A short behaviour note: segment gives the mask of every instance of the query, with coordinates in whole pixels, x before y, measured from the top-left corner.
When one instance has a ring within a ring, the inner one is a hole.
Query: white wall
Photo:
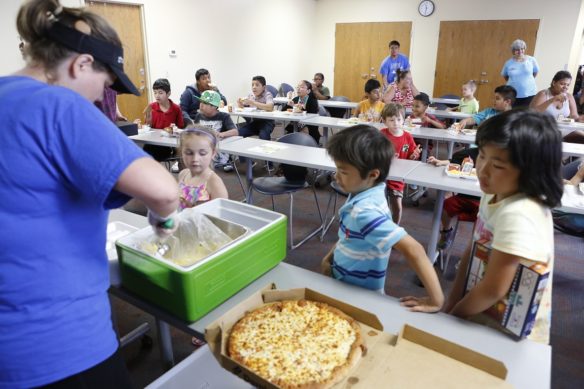
[[[324,72],[327,86],[333,87],[335,23],[346,22],[412,21],[411,63],[416,85],[422,90],[432,93],[438,41],[439,24],[441,20],[541,19],[535,54],[541,68],[537,81],[540,88],[547,86],[555,72],[566,67],[574,73],[580,61],[584,23],[583,0],[571,0],[536,2],[529,0],[435,0],[436,12],[427,19],[417,13],[418,0],[220,0],[212,1],[192,0],[130,0],[125,3],[144,4],[145,29],[147,43],[150,81],[163,76],[170,80],[176,101],[187,84],[193,83],[196,69],[204,67],[210,70],[214,81],[230,101],[249,92],[252,75],[263,74],[269,83],[277,87],[282,82],[296,84],[300,79],[309,78],[317,71]],[[0,50],[5,56],[0,65],[0,74],[8,74],[22,66],[18,45],[18,37],[15,27],[15,17],[21,0],[3,0],[0,18]],[[83,0],[63,0],[64,4],[73,6],[83,3]],[[176,58],[168,57],[171,49],[177,50]]]
[[[541,70],[536,80],[539,88],[547,87],[556,71],[566,68],[575,74],[580,57],[582,33],[582,0],[543,1],[521,0],[434,0],[436,7],[434,14],[426,18],[419,15],[417,11],[419,0],[318,0],[316,10],[317,20],[315,45],[322,49],[314,54],[311,70],[321,69],[328,76],[328,85],[333,85],[335,23],[401,21],[413,21],[410,55],[413,77],[418,88],[432,95],[437,52],[440,21],[471,20],[531,19],[541,19],[534,55],[538,61]],[[505,82],[501,77],[500,82]]]
[[[230,102],[239,96],[244,96],[251,92],[251,77],[262,74],[276,89],[283,81],[295,85],[300,79],[313,76],[306,73],[311,54],[306,45],[310,44],[312,28],[315,18],[315,0],[220,0],[214,1],[144,0],[131,2],[144,4],[145,25],[149,54],[150,76],[151,82],[160,77],[168,78],[171,83],[176,102],[186,85],[194,83],[196,70],[202,67],[209,70],[213,80]],[[174,59],[168,56],[171,49],[176,50],[177,55]]]

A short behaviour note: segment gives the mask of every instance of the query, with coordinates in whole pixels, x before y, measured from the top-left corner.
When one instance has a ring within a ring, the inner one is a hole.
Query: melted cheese
[[[320,382],[329,378],[336,367],[346,364],[351,348],[358,336],[348,320],[327,309],[324,304],[317,304],[306,301],[283,301],[281,309],[264,307],[249,314],[238,323],[230,339],[230,350],[236,350],[243,364],[271,382],[286,382],[290,384],[301,385],[313,382]]]

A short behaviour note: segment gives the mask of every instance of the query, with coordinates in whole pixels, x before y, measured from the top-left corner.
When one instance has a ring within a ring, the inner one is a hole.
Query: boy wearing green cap
[[[201,125],[215,131],[220,139],[230,136],[238,135],[238,131],[229,114],[219,111],[218,109],[221,103],[221,96],[217,91],[207,90],[202,93],[200,97],[195,97],[200,103],[199,111],[195,116],[193,120],[195,124]],[[221,167],[228,172],[233,170],[232,164],[229,164],[229,154],[218,152],[213,160],[215,168]]]

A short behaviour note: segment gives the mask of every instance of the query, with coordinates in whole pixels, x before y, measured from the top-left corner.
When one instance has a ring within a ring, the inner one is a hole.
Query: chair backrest
[[[321,105],[319,105],[319,110],[318,112],[319,116],[325,116],[329,117],[331,116],[329,112],[326,108]]]
[[[332,101],[337,101],[348,102],[351,100],[348,97],[344,96],[334,96],[329,99]]]
[[[288,92],[293,91],[294,91],[294,89],[291,85],[286,83],[282,83],[280,86],[279,91],[279,95],[283,97],[286,97]]]
[[[269,91],[272,95],[273,97],[277,97],[278,95],[278,91],[274,86],[267,84],[266,87],[267,91]]]
[[[286,180],[292,183],[301,183],[306,181],[306,177],[308,173],[308,169],[304,167],[292,165],[284,164],[280,164],[282,169]],[[288,134],[278,139],[278,142],[312,147],[318,147],[318,145],[314,139],[309,135],[299,132]]]

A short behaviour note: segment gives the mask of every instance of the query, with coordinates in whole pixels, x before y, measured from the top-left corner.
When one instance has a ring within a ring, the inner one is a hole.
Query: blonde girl
[[[211,165],[213,158],[217,152],[217,137],[211,130],[201,127],[190,127],[181,133],[180,140],[179,151],[185,168],[178,175],[180,198],[179,209],[190,208],[204,202],[218,198],[228,198],[228,192],[221,178],[212,170]]]

